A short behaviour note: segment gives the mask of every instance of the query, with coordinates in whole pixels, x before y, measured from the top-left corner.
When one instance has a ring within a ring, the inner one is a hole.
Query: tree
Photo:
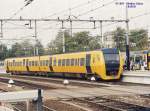
[[[97,49],[101,47],[98,41],[99,40],[99,36],[93,37],[91,36],[89,32],[86,31],[74,33],[72,38],[71,35],[70,37],[69,31],[66,30],[64,34],[65,38],[65,46],[66,52],[73,52],[86,50],[90,50]],[[58,33],[55,40],[51,41],[48,45],[48,49],[51,49],[51,53],[62,53],[63,51],[63,45],[62,40],[63,36],[63,32],[59,31],[61,32],[58,32]]]
[[[31,41],[26,40],[20,43],[17,43],[17,42],[11,46],[11,49],[9,51],[11,57],[15,57],[26,56],[30,56],[34,54],[34,49],[33,45],[29,42]]]
[[[34,48],[37,48],[38,50],[38,54],[40,55],[44,55],[44,48],[40,41],[38,40],[37,40]]]
[[[7,58],[8,54],[8,50],[6,46],[7,45],[1,44],[0,45],[0,60],[5,60],[3,59]]]
[[[119,27],[114,31],[112,32],[113,36],[112,34],[114,42],[116,46],[116,48],[117,48],[122,51],[125,51],[125,31],[126,33],[125,29],[123,29],[120,27]]]
[[[135,30],[130,30],[129,36],[130,44],[130,50],[143,50],[147,49],[148,45],[148,35],[147,30],[143,29],[133,29]],[[114,31],[113,32],[113,38],[117,48],[121,50],[121,51],[125,51],[125,40],[126,42],[125,37],[125,29],[123,29],[119,27]]]
[[[130,33],[130,42],[131,50],[144,50],[148,48],[148,34],[147,30],[143,29],[134,29],[136,30],[131,30]]]
[[[48,44],[48,51],[51,51],[48,53],[52,54],[57,53],[62,53],[63,51],[63,34],[64,32],[65,42],[66,51],[67,53],[69,49],[68,48],[68,44],[70,41],[71,36],[70,35],[68,30],[63,31],[65,32],[59,31],[58,34],[56,36],[55,40],[53,40],[49,43]]]

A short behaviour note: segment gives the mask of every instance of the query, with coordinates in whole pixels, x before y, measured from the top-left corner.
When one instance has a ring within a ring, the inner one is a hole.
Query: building
[[[104,39],[103,38],[104,42],[103,40],[104,44],[104,47],[107,48],[113,48],[115,45],[113,38],[113,36],[112,32],[106,32],[103,37]]]

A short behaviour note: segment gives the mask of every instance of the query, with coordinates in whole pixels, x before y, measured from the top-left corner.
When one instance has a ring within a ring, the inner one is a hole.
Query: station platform
[[[133,83],[146,84],[150,84],[150,71],[127,71],[125,72],[124,72],[122,80],[122,82],[129,82]]]
[[[6,72],[7,71],[3,68],[0,68],[0,74],[5,74]]]

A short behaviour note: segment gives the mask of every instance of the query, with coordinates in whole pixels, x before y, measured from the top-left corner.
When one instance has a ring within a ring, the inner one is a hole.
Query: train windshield
[[[119,70],[120,62],[119,51],[116,49],[107,49],[103,50],[104,57],[106,69],[106,74],[109,75],[115,75],[113,76],[117,75],[117,74]]]
[[[119,54],[104,54],[104,57],[106,62],[115,61],[119,61]]]

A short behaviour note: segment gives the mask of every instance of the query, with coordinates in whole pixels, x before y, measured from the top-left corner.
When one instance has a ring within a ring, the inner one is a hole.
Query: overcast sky
[[[75,15],[79,19],[90,19],[88,18],[92,17],[95,19],[110,19],[114,16],[114,19],[125,19],[125,6],[121,6],[114,4],[117,2],[121,1],[125,2],[129,1],[136,2],[141,2],[144,4],[141,6],[137,6],[136,8],[132,8],[128,9],[129,11],[129,18],[131,17],[135,17],[135,16],[150,12],[150,0],[115,0],[112,2],[113,0],[35,0],[29,5],[23,9],[24,10],[19,11],[20,8],[24,6],[25,3],[24,0],[0,0],[0,18],[9,18],[13,16],[16,12],[18,12],[16,16],[12,17],[15,18],[20,18],[20,16],[23,18],[55,18],[59,17],[60,18],[67,19],[70,14],[74,16],[72,16],[73,20]],[[34,35],[34,30],[30,29],[29,29],[24,25],[28,22],[8,22],[4,24],[4,38],[31,38],[32,35]],[[42,42],[45,46],[50,40],[54,39],[58,31],[61,26],[60,23],[52,22],[38,22],[38,37]],[[150,21],[150,15],[143,15],[145,16],[138,17],[130,21],[130,29],[141,28],[149,29]],[[106,25],[109,23],[104,23],[103,32],[115,30],[116,27],[120,26],[124,28],[125,27],[125,23],[117,23],[113,25]],[[92,33],[90,34],[96,35],[100,34],[100,32],[99,23],[96,24],[97,29],[73,29],[73,32],[84,31],[84,30],[89,31]],[[73,23],[73,28],[93,28],[93,25],[89,23]],[[65,24],[65,27],[69,27],[69,24]],[[13,43],[10,41],[6,43]],[[105,5],[109,3],[111,4],[107,5]]]

